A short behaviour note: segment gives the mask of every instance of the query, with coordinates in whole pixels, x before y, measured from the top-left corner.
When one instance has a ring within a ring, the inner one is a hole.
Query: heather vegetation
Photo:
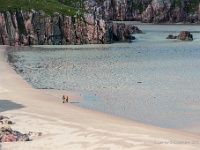
[[[51,15],[49,16],[53,16],[61,14],[68,16],[71,16],[80,17],[84,10],[82,8],[83,4],[83,0],[5,0],[0,0],[0,12],[4,13],[7,12],[14,13],[19,10],[29,11],[38,12],[42,15],[46,16]]]

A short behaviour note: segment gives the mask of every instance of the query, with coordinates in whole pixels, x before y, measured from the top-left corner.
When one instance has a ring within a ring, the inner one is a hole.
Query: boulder
[[[186,31],[181,31],[179,35],[178,34],[177,39],[179,39],[185,41],[192,41],[193,40],[193,36],[190,32]]]
[[[166,39],[176,39],[178,37],[171,34],[169,34]]]
[[[141,33],[143,32],[136,27],[134,25],[121,23],[114,23],[113,26],[113,41],[122,42],[130,42],[136,38],[131,34],[137,33]]]
[[[10,119],[8,117],[4,116],[0,116],[0,120],[6,119]]]
[[[5,123],[9,124],[8,123],[12,124],[12,121],[7,120],[9,119],[9,118],[5,116],[0,116],[0,123],[3,124],[7,124]]]
[[[1,142],[16,142],[17,140],[17,136],[16,136],[12,134],[4,134],[1,139]]]
[[[181,31],[178,36],[175,36],[171,34],[168,35],[166,39],[177,39],[185,41],[192,41],[193,40],[193,36],[190,32],[186,31]]]
[[[12,130],[11,127],[2,127],[0,130],[0,142],[9,142],[24,141],[28,141],[30,140],[28,135],[27,134],[23,134],[17,131]]]

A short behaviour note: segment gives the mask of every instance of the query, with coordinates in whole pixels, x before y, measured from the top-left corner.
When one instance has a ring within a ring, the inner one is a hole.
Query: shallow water
[[[190,125],[194,125],[200,123],[200,92],[200,36],[198,32],[193,32],[194,42],[183,42],[176,40],[169,40],[165,39],[168,34],[172,34],[177,35],[180,30],[198,31],[200,26],[193,26],[145,25],[139,25],[137,26],[147,34],[135,35],[137,39],[130,44],[118,44],[115,46],[99,47],[92,50],[80,49],[82,50],[51,50],[21,51],[12,53],[15,59],[13,64],[21,75],[36,88],[42,88],[65,89],[71,91],[77,91],[84,95],[85,101],[78,106],[98,110],[110,114],[130,119],[136,121],[153,125],[170,128],[178,128]]]

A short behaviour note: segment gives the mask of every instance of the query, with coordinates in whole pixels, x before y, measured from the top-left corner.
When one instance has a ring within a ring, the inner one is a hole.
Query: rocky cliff
[[[199,9],[200,1],[198,0],[103,0],[105,1],[99,5],[103,6],[105,12],[105,16],[107,20],[116,20],[120,21],[131,20],[136,20],[144,22],[164,23],[165,22],[199,22],[200,18],[200,7]]]
[[[142,21],[145,22],[152,22],[157,23],[170,22],[174,23],[175,22],[191,22],[189,23],[199,22],[199,18],[200,14],[198,10],[199,10],[199,1],[195,0],[191,1],[192,0],[184,0],[180,1],[176,0],[153,0],[151,4],[149,4],[147,8],[142,14]]]
[[[8,12],[0,15],[0,45],[41,45],[45,44],[52,45],[56,45],[63,44],[61,45],[90,44],[99,44],[112,43],[116,41],[123,42],[127,41],[131,41],[132,37],[131,34],[141,32],[138,28],[132,25],[128,25],[121,23],[115,24],[111,21],[106,19],[105,14],[102,13],[102,6],[98,5],[95,0],[90,0],[85,2],[85,7],[89,12],[85,17],[85,22],[81,22],[73,17],[67,17],[62,15],[55,17],[41,17],[40,13],[32,12],[27,12],[17,11],[12,14]]]
[[[85,17],[86,23],[81,22],[76,19],[72,17],[66,17],[61,15],[56,17],[41,17],[40,14],[33,12],[27,12],[17,11],[14,13],[8,13],[0,14],[0,44],[18,45],[39,44],[89,44],[96,43],[98,44],[111,43],[115,41],[129,41],[132,39],[131,34],[141,32],[138,28],[131,25],[127,25],[122,23],[116,24],[112,22],[113,20],[120,21],[131,20],[135,20],[145,22],[163,23],[166,22],[200,22],[200,7],[199,0],[87,0],[84,5],[89,13]]]

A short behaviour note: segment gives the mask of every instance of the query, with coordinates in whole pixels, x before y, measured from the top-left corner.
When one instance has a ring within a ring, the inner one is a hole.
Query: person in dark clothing
[[[65,96],[64,94],[62,98],[64,104],[66,100],[65,101]]]

